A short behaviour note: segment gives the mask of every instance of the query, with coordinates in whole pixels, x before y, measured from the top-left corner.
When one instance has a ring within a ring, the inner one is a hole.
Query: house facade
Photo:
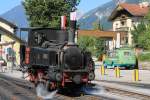
[[[147,2],[143,2],[139,4],[130,4],[124,3],[120,4],[114,9],[109,18],[110,19],[108,20],[113,22],[113,31],[123,31],[127,32],[126,39],[126,41],[128,45],[132,45],[133,44],[132,41],[132,36],[131,31],[134,30],[134,26],[137,26],[143,19],[143,18],[147,13],[148,15],[149,9],[149,3]]]
[[[9,66],[9,63],[13,62],[16,65],[20,65],[20,44],[21,44],[24,42],[20,40],[16,35],[17,26],[2,18],[0,18],[0,58],[5,60],[7,62],[7,66]]]

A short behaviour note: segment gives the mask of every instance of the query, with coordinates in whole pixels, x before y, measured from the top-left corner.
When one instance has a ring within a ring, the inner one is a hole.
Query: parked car
[[[133,49],[128,47],[129,48],[125,47],[127,48],[121,48],[114,50],[116,51],[109,52],[107,56],[106,57],[106,58],[103,62],[104,66],[107,68],[113,68],[119,66],[117,67],[124,68],[132,69],[134,68],[139,65],[137,65],[138,63],[138,61],[136,57],[135,53]]]

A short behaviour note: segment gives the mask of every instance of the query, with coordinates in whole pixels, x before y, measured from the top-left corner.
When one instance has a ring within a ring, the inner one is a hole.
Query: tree
[[[65,2],[65,0],[25,0],[23,3],[23,4],[25,8],[28,19],[30,23],[30,26],[33,27],[60,27],[60,16],[64,15],[69,16],[69,13],[72,8],[73,5],[70,4],[70,2]],[[80,2],[78,0],[74,0],[76,4]],[[70,1],[72,0],[67,0]]]
[[[101,25],[99,20],[96,20],[96,21],[92,23],[94,31],[95,30],[103,30],[103,26]]]
[[[132,32],[133,38],[134,44],[135,42],[136,47],[141,47],[147,50],[150,50],[150,44],[149,46],[150,42],[150,22],[149,24],[150,18],[150,11],[143,19],[139,25],[135,26],[133,31]]]
[[[81,36],[80,38],[79,36],[78,42],[79,48],[82,48],[80,49],[92,52],[92,55],[95,55],[95,47],[94,49],[95,43],[95,37],[85,36]]]
[[[139,45],[140,45],[145,49],[150,50],[150,26],[147,26],[146,31],[143,33],[145,34],[143,34],[138,37]]]
[[[95,45],[96,50],[96,54],[95,54],[97,58],[98,56],[98,59],[101,55],[105,53],[105,40],[101,38],[96,38]]]
[[[101,38],[92,37],[88,36],[81,36],[80,38],[79,36],[78,43],[79,47],[83,50],[89,51],[92,52],[92,55],[98,57],[98,58],[103,54],[105,53],[105,40]]]
[[[142,20],[141,23],[139,25],[135,26],[134,25],[134,30],[131,32],[133,40],[134,43],[136,47],[143,47],[140,42],[139,40],[142,35],[144,35],[144,33],[146,30],[146,26]]]

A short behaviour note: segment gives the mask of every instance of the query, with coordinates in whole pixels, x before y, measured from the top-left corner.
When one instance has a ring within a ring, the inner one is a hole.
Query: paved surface
[[[0,74],[0,100],[37,100],[38,96],[37,98],[35,90],[31,83],[28,82],[24,80],[12,78],[4,75]]]
[[[131,91],[140,90],[136,92],[142,91],[140,92],[143,93],[150,93],[150,79],[149,74],[150,76],[150,71],[148,70],[141,70],[139,71],[140,75],[140,81],[136,82],[134,82],[132,77],[133,71],[134,70],[121,70],[121,76],[120,78],[116,78],[115,75],[115,73],[113,69],[107,69],[105,70],[105,74],[106,75],[102,76],[101,77],[100,68],[97,67],[95,71],[96,76],[96,80],[99,82],[95,84],[98,84],[102,86],[104,86],[108,85],[106,86],[118,87],[118,84],[120,84],[120,88],[125,89],[129,89]],[[12,71],[7,71],[4,73],[0,73],[9,77],[22,79],[22,73],[20,71],[16,71],[10,72]],[[89,100],[103,100],[103,98],[98,97],[98,98],[94,96],[95,97],[89,96],[83,96],[75,98],[78,100],[84,100],[82,99]],[[59,98],[64,98],[64,99],[65,100],[65,98],[65,97],[59,95],[54,99],[59,100],[64,100],[62,99]],[[4,86],[2,84],[2,88],[1,86],[0,89],[2,89],[7,86]],[[72,98],[68,99],[66,100],[76,100]],[[85,99],[86,97],[92,99]],[[28,91],[30,90],[26,90],[24,91]],[[5,80],[3,83],[4,84]],[[0,94],[2,93],[1,91]],[[1,99],[4,100],[6,99]],[[6,88],[5,90],[7,90]],[[10,91],[9,89],[8,91]]]
[[[150,70],[150,62],[139,62],[139,68],[142,69]]]
[[[2,74],[10,77],[22,79],[22,75],[23,76],[21,71],[16,71],[15,69],[12,73],[10,70],[5,71],[7,72],[0,73]]]
[[[44,99],[41,99],[37,96],[38,95],[43,98],[45,98],[44,100],[111,100],[113,99],[108,99],[111,97],[99,96],[91,95],[87,95],[81,96],[80,94],[77,96],[76,97],[76,93],[71,91],[71,95],[70,93],[68,94],[57,93],[56,96],[54,92],[48,92],[41,87],[37,90],[35,89],[35,88],[32,83],[29,82],[23,79],[22,78],[22,73],[20,71],[16,71],[10,72],[12,71],[7,71],[4,73],[0,73],[0,100],[42,100]],[[38,90],[38,93],[36,94],[36,93]],[[33,87],[30,87],[31,86]]]
[[[121,77],[120,78],[116,78],[115,75],[115,70],[113,69],[107,69],[105,70],[105,74],[103,77],[101,74],[100,68],[96,68],[95,73],[96,74],[96,78],[94,79],[99,80],[109,81],[120,82],[135,83],[140,84],[138,83],[143,84],[145,84],[150,85],[150,70],[139,70],[139,81],[135,82],[133,79],[133,75],[134,71],[132,70],[120,70],[120,73]]]

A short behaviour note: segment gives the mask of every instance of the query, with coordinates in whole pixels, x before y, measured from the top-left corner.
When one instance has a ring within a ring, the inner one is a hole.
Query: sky
[[[110,0],[81,0],[81,1],[78,7],[79,10],[85,13],[92,9],[93,9],[107,2],[112,1]],[[0,14],[2,14],[16,6],[22,3],[20,2],[23,0],[0,0]]]

